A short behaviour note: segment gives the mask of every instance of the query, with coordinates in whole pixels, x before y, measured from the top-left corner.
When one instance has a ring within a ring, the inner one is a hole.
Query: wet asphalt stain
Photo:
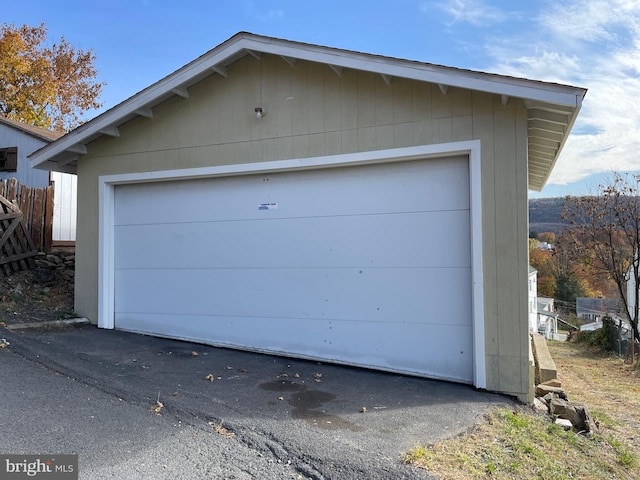
[[[323,405],[336,399],[336,396],[325,392],[313,390],[307,390],[294,393],[288,402],[293,408],[291,415],[293,419],[302,419],[313,425],[326,430],[348,430],[354,432],[359,432],[365,429],[339,416],[326,413],[321,409]]]
[[[295,392],[299,391],[306,390],[306,385],[299,384],[293,381],[273,381],[271,382],[263,383],[258,386],[264,390],[279,392]]]
[[[312,425],[325,430],[348,430],[354,432],[361,432],[365,429],[339,416],[326,413],[322,408],[326,403],[336,400],[336,396],[326,392],[315,390],[309,390],[307,386],[291,381],[275,381],[265,383],[258,385],[261,389],[280,392],[293,392],[291,398],[287,401],[293,408],[291,412],[291,418],[296,419],[303,420]]]

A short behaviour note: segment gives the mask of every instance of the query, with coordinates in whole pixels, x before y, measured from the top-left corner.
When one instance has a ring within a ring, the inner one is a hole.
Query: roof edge
[[[69,152],[83,152],[85,145],[113,129],[137,116],[151,113],[151,109],[179,91],[194,84],[209,75],[225,75],[225,67],[241,56],[251,54],[257,56],[263,53],[327,64],[337,68],[346,68],[478,91],[559,105],[575,109],[571,119],[572,126],[587,89],[571,86],[481,72],[346,50],[262,36],[246,32],[239,32],[211,50],[48,145],[29,155],[33,166],[49,170],[60,156],[69,156]],[[548,173],[557,160],[557,155]],[[562,141],[562,146],[566,140],[567,134]]]
[[[0,115],[0,123],[8,127],[22,132],[32,137],[42,140],[47,143],[51,143],[64,135],[63,134],[32,125],[17,121]]]

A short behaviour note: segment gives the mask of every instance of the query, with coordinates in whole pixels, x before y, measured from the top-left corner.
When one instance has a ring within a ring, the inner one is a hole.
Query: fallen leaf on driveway
[[[214,375],[210,373],[206,377],[205,375],[205,379],[211,381],[212,383],[215,379]]]
[[[5,348],[11,344],[4,338],[1,338],[0,341],[0,348]]]
[[[176,397],[177,396],[180,394],[176,391],[172,393],[172,396]]]
[[[225,369],[228,370],[233,370],[233,367],[231,366],[226,366]]]
[[[242,373],[247,373],[247,369],[246,369],[243,368],[238,370]]]
[[[277,400],[283,401],[284,399],[285,398],[281,396],[277,398],[279,399]]]
[[[198,356],[199,354],[198,352],[194,351],[192,351],[191,354],[193,356]]]
[[[0,327],[2,327],[6,328],[7,326],[8,325],[4,322],[0,322]]]
[[[234,437],[236,435],[235,434],[224,427],[222,422],[218,423],[211,421],[210,420],[209,424],[214,430],[217,433],[229,439]]]
[[[158,415],[160,414],[162,409],[164,406],[162,402],[158,401],[152,405],[150,405],[152,406],[148,409],[152,412]]]

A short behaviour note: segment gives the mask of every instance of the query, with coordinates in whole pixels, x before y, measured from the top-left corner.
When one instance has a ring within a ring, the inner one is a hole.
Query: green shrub
[[[612,343],[612,339],[616,337],[617,333],[613,321],[608,317],[603,318],[603,327],[597,330],[591,331],[579,331],[575,341],[582,343],[585,343],[589,346],[604,351],[609,351],[613,350]]]

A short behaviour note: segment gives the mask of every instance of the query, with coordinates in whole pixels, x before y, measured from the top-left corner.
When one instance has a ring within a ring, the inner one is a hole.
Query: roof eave
[[[117,127],[138,116],[152,116],[152,108],[175,95],[188,95],[186,88],[211,75],[226,75],[226,66],[246,55],[252,55],[258,58],[262,54],[279,55],[288,62],[292,59],[323,63],[339,71],[344,68],[373,72],[388,77],[398,77],[437,84],[446,91],[448,87],[462,88],[510,97],[521,98],[529,101],[562,106],[571,112],[569,126],[546,173],[528,187],[534,189],[542,189],[548,178],[577,115],[586,90],[566,85],[554,84],[430,64],[320,46],[267,37],[241,32],[183,67],[50,144],[33,153],[30,157],[33,167],[49,170],[74,169],[74,155],[86,153],[86,145],[103,135],[118,135]]]
[[[22,133],[42,141],[48,144],[61,137],[62,135],[52,131],[47,130],[43,128],[29,125],[0,116],[0,124],[4,125],[9,128],[20,131]]]
[[[585,89],[574,87],[576,89],[575,98],[575,108],[572,108],[570,115],[568,117],[569,120],[565,128],[565,132],[562,136],[555,154],[547,165],[545,174],[541,177],[534,179],[530,176],[528,184],[528,189],[538,192],[542,190],[546,184],[564,147],[582,106],[583,99],[586,94],[587,90]],[[529,158],[528,165],[530,160]]]

